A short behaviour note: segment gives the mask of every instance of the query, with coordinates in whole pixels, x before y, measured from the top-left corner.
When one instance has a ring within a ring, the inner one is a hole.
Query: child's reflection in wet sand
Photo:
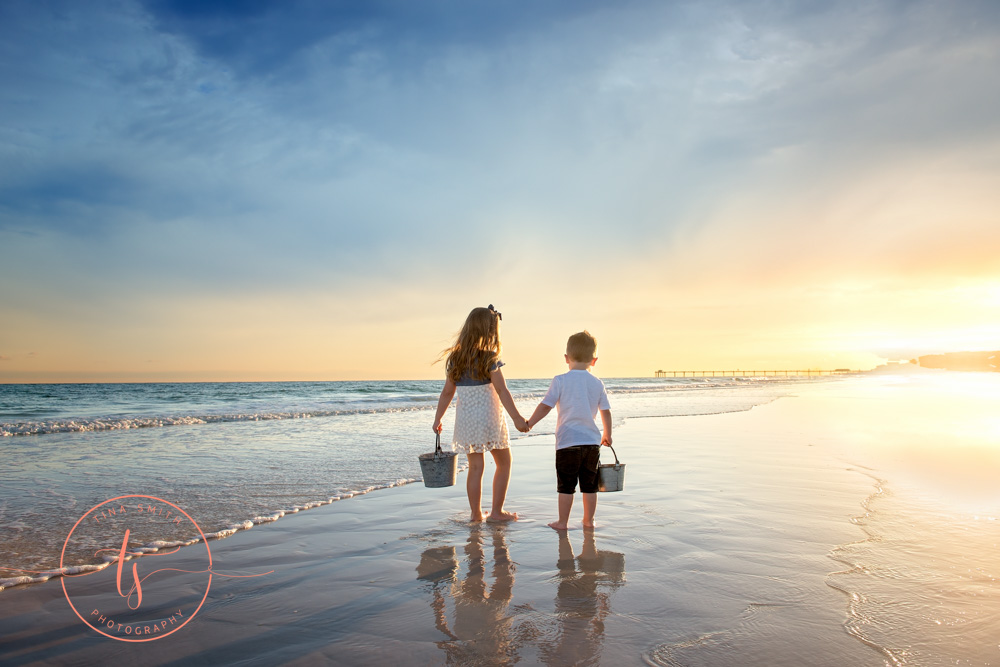
[[[575,555],[567,532],[560,533],[555,576],[556,591],[554,615],[548,616],[537,605],[523,604],[511,608],[515,569],[506,540],[506,525],[477,524],[471,527],[461,563],[458,550],[452,546],[430,548],[424,551],[417,569],[418,579],[429,583],[435,626],[445,637],[436,642],[445,654],[447,665],[509,665],[522,661],[521,650],[534,643],[538,658],[548,665],[598,664],[604,639],[604,620],[610,612],[610,593],[625,582],[624,554],[597,550],[593,531],[584,531],[580,556]],[[448,613],[448,597],[453,603],[452,618]]]
[[[508,612],[513,590],[515,566],[510,557],[506,541],[504,526],[477,524],[471,528],[469,538],[464,548],[466,572],[462,578],[455,547],[436,547],[425,551],[417,568],[418,578],[432,583],[432,606],[435,616],[435,626],[449,639],[436,642],[446,655],[448,664],[464,665],[481,664],[501,665],[512,664],[519,660],[517,653],[524,640],[514,628],[514,619]],[[488,539],[492,548],[491,584],[487,583],[486,569],[490,565],[483,550]],[[450,595],[454,601],[454,621],[449,625],[445,598]]]
[[[598,664],[604,637],[604,620],[610,612],[610,591],[600,590],[598,587],[615,589],[625,583],[624,553],[597,550],[593,531],[585,530],[580,556],[575,556],[567,531],[560,531],[557,563],[558,581],[555,603],[555,615],[558,625],[555,639],[540,646],[540,655],[546,665],[561,665]]]

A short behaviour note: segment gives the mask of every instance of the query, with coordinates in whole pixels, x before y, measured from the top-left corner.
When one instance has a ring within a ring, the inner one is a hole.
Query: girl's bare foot
[[[513,512],[502,511],[498,514],[491,513],[486,519],[487,522],[500,522],[517,521],[518,517],[517,513]]]
[[[480,511],[479,513],[472,513],[470,521],[473,522],[482,522],[486,518],[484,514]]]
[[[563,531],[568,530],[567,524],[563,523],[559,523],[557,520],[548,524],[547,525],[551,528],[558,531]]]

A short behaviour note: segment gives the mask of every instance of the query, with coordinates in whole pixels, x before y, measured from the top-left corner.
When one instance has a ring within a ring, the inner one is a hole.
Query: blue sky
[[[629,353],[616,374],[637,374],[648,365],[847,363],[963,345],[981,347],[999,333],[981,313],[1000,293],[1000,227],[993,188],[1000,159],[1000,6],[992,2],[350,2],[5,2],[0,8],[0,308],[11,317],[0,329],[0,378],[434,376],[427,366],[472,306],[502,301],[528,375],[548,373],[551,347],[578,328],[593,327]]]

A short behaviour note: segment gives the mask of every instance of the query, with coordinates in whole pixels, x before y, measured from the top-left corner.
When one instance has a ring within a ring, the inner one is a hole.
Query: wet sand
[[[517,448],[508,508],[520,512],[522,520],[508,525],[468,524],[463,473],[456,488],[430,489],[414,484],[324,506],[210,543],[214,575],[205,602],[186,626],[156,641],[126,643],[98,635],[72,612],[57,580],[0,594],[0,662],[7,664],[92,664],[122,661],[156,664],[405,664],[842,665],[906,664],[912,654],[866,628],[877,612],[857,608],[861,583],[850,550],[873,545],[869,522],[886,484],[879,472],[861,465],[831,423],[864,393],[817,388],[743,413],[631,420],[615,433],[616,450],[627,467],[625,491],[600,494],[595,532],[581,530],[579,497],[567,532],[559,534],[546,526],[555,514],[552,436],[533,438]],[[204,591],[206,574],[161,573],[142,604],[152,619],[189,618]],[[87,577],[73,597],[79,608],[98,605],[116,590],[114,567]],[[204,557],[192,547],[162,561],[183,570],[204,570]],[[263,575],[230,579],[222,575]]]

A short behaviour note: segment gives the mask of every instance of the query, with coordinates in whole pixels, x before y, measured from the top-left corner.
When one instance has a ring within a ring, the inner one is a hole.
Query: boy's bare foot
[[[596,527],[594,522],[583,522],[582,525],[584,529],[587,529],[592,530]]]
[[[557,520],[548,524],[547,525],[551,528],[558,531],[563,531],[568,530],[567,524],[563,523],[559,523]]]
[[[514,512],[503,511],[498,514],[491,514],[485,518],[487,522],[499,522],[518,521],[518,515]]]

